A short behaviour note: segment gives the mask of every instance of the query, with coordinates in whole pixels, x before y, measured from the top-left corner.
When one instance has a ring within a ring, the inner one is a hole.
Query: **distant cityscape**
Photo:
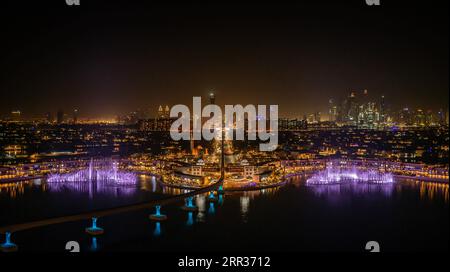
[[[367,99],[367,91],[362,91],[359,96],[353,92],[339,103],[330,99],[328,120],[322,120],[320,112],[298,119],[279,118],[280,144],[274,156],[278,158],[301,159],[380,159],[392,161],[448,165],[449,138],[448,127],[448,111],[445,116],[442,111],[430,111],[403,109],[396,111],[388,110],[383,96],[378,103]],[[213,143],[202,141],[173,141],[169,136],[169,131],[174,119],[169,117],[170,109],[168,105],[160,105],[153,117],[148,113],[138,111],[119,117],[115,120],[80,120],[78,110],[74,110],[71,116],[66,115],[62,110],[58,111],[55,120],[49,112],[45,119],[27,120],[21,118],[21,112],[12,112],[11,117],[0,122],[0,161],[6,165],[10,164],[35,162],[61,158],[120,155],[125,156],[136,153],[163,154],[191,153],[201,157],[203,153],[213,150]],[[245,141],[235,141],[232,147],[242,153],[246,150],[254,150],[256,143]],[[215,96],[213,92],[209,96],[209,103],[215,103]]]
[[[327,112],[323,112],[319,111],[301,116],[297,118],[285,118],[281,117],[279,120],[279,130],[296,130],[305,129],[307,125],[336,126],[350,126],[365,129],[380,129],[399,126],[400,127],[431,127],[444,126],[449,124],[449,111],[448,107],[439,109],[417,108],[404,107],[399,109],[393,109],[388,102],[386,97],[383,95],[377,98],[370,98],[368,90],[363,90],[358,92],[354,91],[350,92],[347,96],[340,98],[330,98],[327,103],[328,108]],[[82,118],[79,109],[74,109],[68,112],[61,109],[54,112],[48,112],[44,115],[40,117],[24,118],[22,110],[13,110],[9,115],[1,117],[0,121],[5,122],[32,122],[52,124],[72,124],[95,123],[113,123],[125,125],[129,125],[138,124],[142,130],[147,130],[164,131],[170,128],[171,121],[169,116],[170,110],[169,105],[159,105],[157,111],[149,109],[147,110],[137,110],[123,115],[119,115],[114,118]],[[214,93],[209,99],[211,104],[214,104]]]

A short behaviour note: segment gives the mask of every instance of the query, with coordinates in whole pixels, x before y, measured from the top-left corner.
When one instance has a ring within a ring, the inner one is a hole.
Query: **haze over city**
[[[0,114],[6,115],[15,110],[20,110],[24,116],[35,117],[61,109],[68,113],[77,108],[84,117],[111,117],[140,109],[156,112],[158,105],[190,104],[193,95],[207,96],[212,89],[220,99],[217,104],[280,104],[280,116],[297,117],[316,111],[326,112],[328,100],[345,98],[353,91],[360,92],[366,88],[374,99],[384,95],[392,108],[414,107],[437,110],[448,108],[448,28],[444,14],[446,9],[439,6],[395,5],[387,2],[384,9],[370,8],[362,1],[306,3],[287,3],[275,6],[268,2],[257,5],[233,2],[212,4],[198,3],[176,5],[142,2],[131,5],[101,1],[93,3],[87,1],[79,7],[68,7],[63,2],[57,5],[49,5],[40,13],[35,13],[32,7],[18,10],[15,6],[4,8],[5,13],[1,20],[4,29],[1,50],[2,69]]]

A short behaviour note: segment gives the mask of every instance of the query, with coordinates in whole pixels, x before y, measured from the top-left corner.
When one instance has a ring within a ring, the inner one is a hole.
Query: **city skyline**
[[[344,95],[321,100],[318,106],[311,111],[303,111],[280,114],[281,118],[294,118],[307,119],[304,117],[313,114],[319,114],[323,117],[322,121],[336,121],[333,116],[331,106],[340,107],[353,95],[358,101],[358,103],[365,103],[369,102],[373,104],[378,108],[383,104],[384,110],[392,114],[405,110],[414,111],[433,112],[433,114],[448,114],[449,106],[444,102],[442,107],[434,108],[427,105],[421,105],[411,106],[407,102],[400,106],[394,106],[389,99],[390,98],[383,95],[376,97],[372,95],[368,95],[369,91],[366,89],[357,91],[351,91]],[[67,119],[69,118],[89,120],[103,120],[114,119],[127,114],[136,113],[142,115],[141,119],[158,117],[159,108],[163,106],[164,108],[175,106],[171,104],[159,103],[146,107],[136,108],[125,111],[106,114],[99,114],[93,115],[88,112],[83,112],[79,107],[67,108],[60,107],[49,109],[43,109],[37,113],[31,114],[23,111],[20,107],[14,108],[9,112],[4,110],[0,115],[4,120],[13,119],[17,116],[24,120],[43,119],[54,119],[55,121],[62,118]],[[210,94],[213,93],[216,95],[216,90],[210,90],[207,94],[202,97],[202,101],[207,101]],[[219,99],[218,105],[224,106]]]

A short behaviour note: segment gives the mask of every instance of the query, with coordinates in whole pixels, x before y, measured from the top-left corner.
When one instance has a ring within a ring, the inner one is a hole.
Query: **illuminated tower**
[[[164,114],[163,108],[160,104],[158,108],[158,113],[157,114],[158,118],[162,118]]]
[[[48,123],[53,123],[53,116],[51,112],[47,112],[46,115],[46,119]]]
[[[209,96],[210,104],[215,104],[215,96],[214,92],[210,92]]]
[[[385,96],[383,95],[381,96],[379,112],[380,116],[380,123],[384,126],[386,122],[386,113]]]
[[[354,92],[352,92],[348,98],[349,107],[347,115],[347,119],[350,125],[356,125],[358,117],[358,105],[356,100],[356,96]]]
[[[73,114],[73,122],[75,125],[78,121],[78,109],[74,109]]]
[[[329,121],[333,122],[337,121],[338,111],[337,107],[333,99],[329,99]]]
[[[164,109],[164,118],[169,118],[170,114],[170,109],[168,105],[166,105]]]
[[[19,110],[15,110],[17,111],[12,111],[11,114],[11,119],[12,121],[16,121],[16,122],[21,120],[21,111]]]
[[[60,124],[64,122],[64,114],[63,110],[58,110],[57,113],[57,123]]]

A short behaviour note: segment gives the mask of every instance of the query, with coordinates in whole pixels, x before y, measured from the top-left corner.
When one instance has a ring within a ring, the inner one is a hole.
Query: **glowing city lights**
[[[388,173],[382,173],[376,170],[371,169],[367,170],[360,170],[353,167],[349,169],[338,166],[333,166],[333,164],[329,164],[324,170],[318,172],[308,179],[306,182],[307,185],[331,185],[336,184],[359,183],[389,184],[393,183],[393,178],[392,174]]]
[[[129,185],[136,184],[137,180],[137,176],[133,173],[126,172],[118,170],[118,164],[114,162],[105,162],[103,161],[94,163],[92,159],[89,164],[88,168],[69,173],[59,174],[51,174],[47,179],[47,183],[74,182],[85,182],[102,181],[111,182],[117,185]]]

